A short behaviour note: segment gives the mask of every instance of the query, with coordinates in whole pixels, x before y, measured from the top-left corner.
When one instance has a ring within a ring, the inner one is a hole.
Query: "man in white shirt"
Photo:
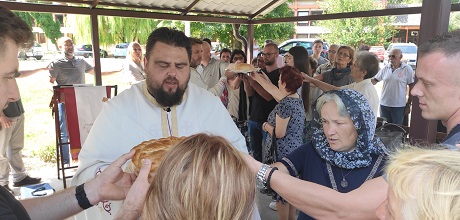
[[[412,101],[412,96],[409,96],[406,104],[406,96],[408,95],[407,88],[409,85],[409,94],[414,82],[415,74],[411,67],[401,61],[403,56],[401,49],[394,49],[390,51],[389,56],[390,63],[380,70],[372,80],[374,85],[380,81],[383,81],[383,86],[380,103],[380,116],[386,118],[387,122],[392,123],[399,124],[403,123],[404,114],[408,114],[410,112],[410,108]]]
[[[219,97],[221,97],[224,91],[227,86],[227,77],[223,76],[219,79],[218,83],[211,88],[208,88],[208,87],[204,81],[201,74],[200,75],[196,69],[201,63],[202,59],[203,49],[202,50],[203,41],[197,38],[190,38],[190,40],[192,47],[192,51],[190,65],[190,82],[202,88],[207,90],[213,94]]]
[[[211,44],[209,39],[205,38],[202,45],[203,51],[201,65],[197,66],[197,71],[200,73],[204,83],[207,85],[207,89],[214,87],[217,84],[221,77],[225,75],[225,70],[229,63],[218,60],[214,59],[216,58],[211,57]]]

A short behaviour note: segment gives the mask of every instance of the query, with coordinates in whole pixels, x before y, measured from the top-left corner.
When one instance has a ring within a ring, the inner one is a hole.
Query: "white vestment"
[[[133,86],[112,99],[106,104],[96,120],[79,155],[79,168],[72,180],[72,185],[79,185],[93,178],[121,155],[128,152],[135,146],[143,141],[170,136],[188,136],[202,132],[223,136],[240,151],[248,153],[245,140],[219,99],[215,96],[191,83],[189,83],[181,104],[171,107],[169,112],[164,108],[159,106],[156,101],[147,91],[144,81]],[[107,201],[100,203],[76,216],[76,219],[104,220],[113,219],[121,207],[122,201]]]

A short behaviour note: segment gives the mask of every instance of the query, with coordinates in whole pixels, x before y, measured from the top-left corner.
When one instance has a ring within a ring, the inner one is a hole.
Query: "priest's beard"
[[[148,77],[147,80],[147,85],[149,93],[153,96],[160,105],[164,107],[169,107],[180,104],[182,100],[182,98],[187,88],[190,77],[188,78],[184,84],[180,85],[178,80],[174,77],[170,76],[169,77],[162,81],[160,85],[157,84],[159,83],[149,81]],[[169,89],[167,92],[162,85],[166,84],[166,81],[170,81],[174,82],[178,85],[175,91],[172,90],[174,89]]]

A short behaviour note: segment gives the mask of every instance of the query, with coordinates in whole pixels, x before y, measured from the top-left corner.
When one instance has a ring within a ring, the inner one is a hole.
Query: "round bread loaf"
[[[154,139],[147,141],[145,141],[138,145],[133,148],[136,152],[132,158],[133,169],[137,175],[139,174],[143,159],[146,158],[150,159],[152,163],[150,173],[154,173],[165,155],[169,149],[177,143],[184,139],[186,137],[176,137],[172,136],[166,138]]]
[[[238,71],[245,72],[250,72],[255,71],[255,67],[253,65],[245,63],[235,63],[233,70],[235,72],[240,72]]]

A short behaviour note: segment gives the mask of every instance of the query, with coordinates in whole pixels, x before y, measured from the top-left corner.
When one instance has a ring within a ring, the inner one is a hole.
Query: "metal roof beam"
[[[95,8],[93,9],[85,7],[77,7],[57,5],[33,4],[29,3],[7,2],[0,2],[0,6],[1,5],[8,8],[11,10],[24,11],[43,12],[56,13],[79,14],[90,15],[94,14],[102,16],[116,16],[120,17],[143,18],[151,19],[170,20],[179,20],[184,21],[203,22],[220,23],[237,24],[247,24],[250,22],[246,19],[228,18],[207,16],[195,15],[183,15],[151,12],[133,11],[129,10],[113,9],[105,9]]]
[[[190,4],[181,14],[181,15],[185,15],[189,13],[190,11],[200,0],[196,0]]]
[[[92,5],[91,3],[91,8],[95,8],[98,4],[100,1],[101,0],[93,0]]]
[[[366,11],[354,12],[343,13],[331,14],[313,15],[305,16],[289,17],[281,18],[272,18],[251,20],[250,23],[253,24],[268,24],[272,23],[293,22],[308,21],[327,20],[349,18],[369,17],[386,16],[396,15],[415,14],[420,14],[423,7],[408,7],[406,8],[397,8],[377,10]],[[458,4],[451,4],[451,10],[452,12],[456,11],[460,11],[460,3]]]
[[[271,2],[264,6],[256,12],[248,17],[250,19],[252,19],[264,11],[271,6],[279,1],[280,0],[272,0]]]
[[[398,15],[413,14],[417,14],[421,13],[421,7],[410,7],[408,8],[401,8],[387,9],[366,11],[354,12],[343,13],[327,14],[318,15],[300,16],[295,17],[275,18],[271,18],[255,20],[251,20],[250,23],[255,24],[281,23],[286,22],[312,21],[340,19],[349,18],[372,17]]]

